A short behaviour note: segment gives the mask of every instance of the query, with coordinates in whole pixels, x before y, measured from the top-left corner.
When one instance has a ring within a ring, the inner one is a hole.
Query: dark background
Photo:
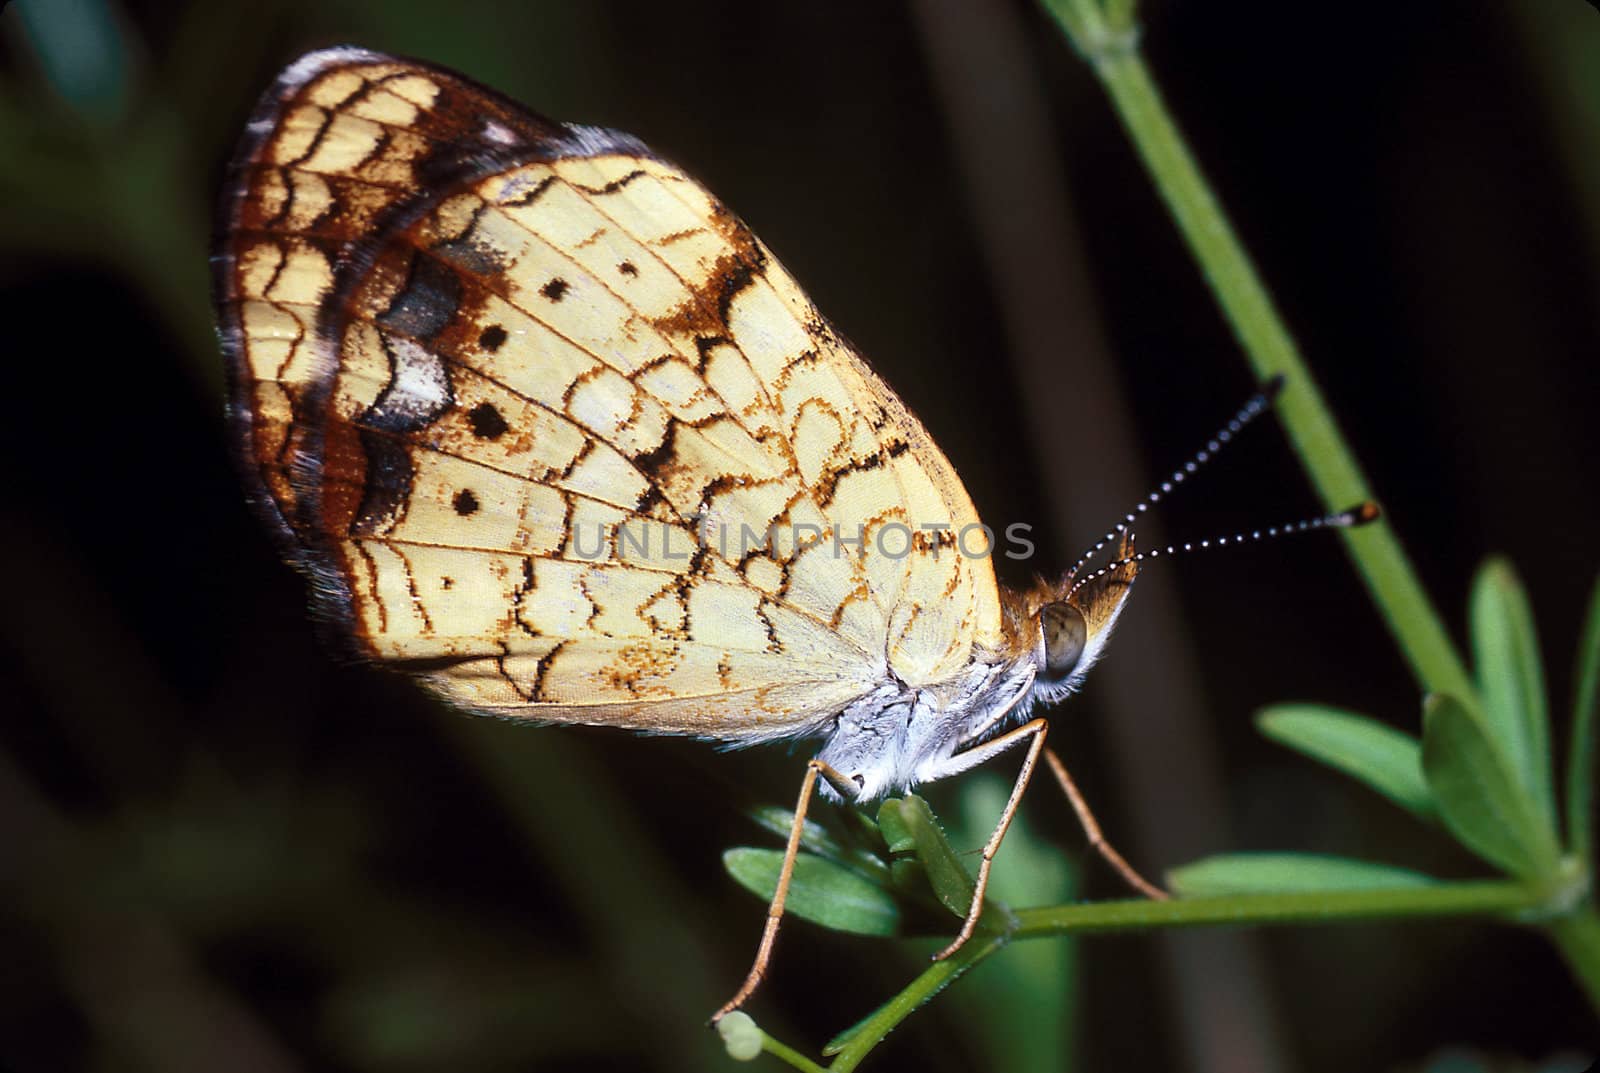
[[[472,721],[439,709],[401,679],[329,661],[304,617],[304,591],[247,510],[226,449],[204,255],[220,171],[255,97],[279,67],[308,47],[345,41],[446,63],[556,117],[625,128],[690,169],[752,224],[944,445],[988,521],[1034,523],[1044,570],[1059,570],[1249,394],[1246,365],[1088,70],[1028,3],[452,3],[16,0],[0,14],[0,455],[0,592],[0,1065],[29,1070],[720,1069],[728,1063],[702,1021],[746,971],[763,908],[721,872],[724,847],[769,843],[743,812],[792,800],[804,754]],[[1511,555],[1532,593],[1563,741],[1576,627],[1599,561],[1594,462],[1599,454],[1600,16],[1578,0],[1356,6],[1167,2],[1146,5],[1144,46],[1171,105],[1259,264],[1431,594],[1459,639],[1471,573],[1488,553]],[[1253,1070],[1454,1069],[1451,1048],[1529,1062],[1594,1046],[1594,1019],[1554,953],[1535,935],[1465,923],[1292,929],[1249,936],[1114,937],[1007,951],[902,1026],[868,1068],[1025,1069],[1030,1032],[1067,1040],[1036,1068]],[[1157,566],[1142,580],[1116,645],[1055,732],[1113,840],[1150,873],[1217,851],[1299,849],[1367,857],[1457,877],[1483,868],[1371,794],[1260,739],[1249,716],[1269,701],[1321,699],[1416,730],[1419,692],[1334,538],[1314,537]],[[810,1052],[910,980],[930,946],[839,936],[796,921],[751,1012],[767,1029]],[[1319,510],[1282,436],[1269,421],[1159,515],[1149,538],[1196,537]],[[1077,866],[1086,896],[1119,896],[1048,787],[1023,807],[1037,844]],[[949,816],[966,808],[959,785],[928,790]]]

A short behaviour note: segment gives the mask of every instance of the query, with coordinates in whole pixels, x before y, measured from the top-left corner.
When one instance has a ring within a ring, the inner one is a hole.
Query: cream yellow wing
[[[988,560],[959,555],[952,533],[977,521],[961,483],[916,420],[831,330],[765,248],[701,187],[624,134],[551,123],[447,71],[353,49],[313,52],[287,69],[256,112],[229,178],[215,267],[222,333],[232,372],[231,418],[260,502],[297,566],[311,578],[316,608],[365,656],[421,673],[451,701],[476,710],[747,740],[809,732],[894,673],[912,684],[943,679],[1000,644],[999,601]]]

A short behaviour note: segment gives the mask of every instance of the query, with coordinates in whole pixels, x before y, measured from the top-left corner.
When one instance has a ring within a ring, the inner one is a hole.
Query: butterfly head
[[[1053,703],[1074,692],[1100,656],[1126,600],[1138,570],[1132,532],[1124,533],[1111,567],[1094,570],[1081,566],[1056,584],[1045,583],[1037,586],[1027,601],[1028,620],[1027,635],[1032,641],[1032,658],[1035,664],[1034,699],[1044,703]]]

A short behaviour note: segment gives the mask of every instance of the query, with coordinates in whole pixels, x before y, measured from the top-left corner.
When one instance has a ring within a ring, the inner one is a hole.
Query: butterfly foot
[[[930,960],[934,962],[944,961],[954,955],[966,944],[973,934],[973,928],[967,927],[947,946],[932,956]]]

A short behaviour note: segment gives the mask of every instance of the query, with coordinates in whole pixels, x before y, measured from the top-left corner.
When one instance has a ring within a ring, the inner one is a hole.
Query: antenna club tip
[[[1377,520],[1383,515],[1379,505],[1370,499],[1350,508],[1344,512],[1351,520],[1351,525],[1356,526],[1365,525]]]
[[[1286,383],[1286,376],[1282,373],[1275,373],[1262,382],[1260,390],[1269,402],[1274,401],[1281,393]]]

